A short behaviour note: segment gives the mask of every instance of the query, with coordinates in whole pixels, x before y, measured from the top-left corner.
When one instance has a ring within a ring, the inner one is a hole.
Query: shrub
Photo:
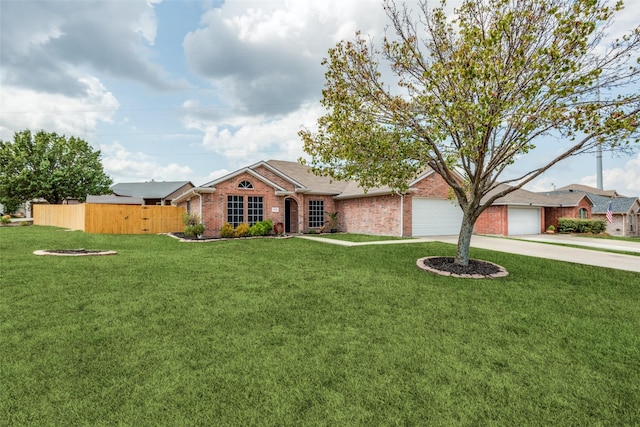
[[[222,227],[220,231],[220,234],[222,238],[231,238],[235,236],[234,231],[233,225],[229,223],[225,223]]]
[[[188,213],[186,212],[182,214],[181,218],[185,226],[192,226],[197,225],[201,223],[201,219],[199,214],[195,213]],[[185,233],[186,235],[186,231],[185,229]]]
[[[0,223],[3,224],[7,224],[11,223],[11,217],[10,215],[7,215],[0,217]]]
[[[606,225],[605,221],[601,220],[573,219],[575,218],[559,218],[559,232],[564,233],[589,233],[598,234],[604,232],[606,229]]]
[[[200,223],[192,225],[187,225],[184,232],[186,236],[191,237],[199,236],[203,234],[205,229],[204,225]]]
[[[236,238],[237,237],[246,237],[250,235],[250,229],[249,225],[245,223],[240,223],[236,228],[234,233]]]
[[[254,224],[250,229],[250,234],[253,236],[264,236],[270,234],[273,229],[273,224],[271,220],[264,220],[266,221],[261,221]]]
[[[4,208],[4,213],[7,214],[12,214],[17,212],[20,207],[22,203],[19,202],[14,199],[10,198],[6,198],[2,197],[4,198],[0,198],[0,204],[2,204]]]

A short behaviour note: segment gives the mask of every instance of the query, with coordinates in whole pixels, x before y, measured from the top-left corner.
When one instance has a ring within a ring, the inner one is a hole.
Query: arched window
[[[238,186],[239,189],[253,189],[253,184],[252,186],[251,182],[244,180],[245,181],[241,181]]]
[[[579,219],[587,219],[588,217],[588,212],[586,208],[580,208],[579,211]]]

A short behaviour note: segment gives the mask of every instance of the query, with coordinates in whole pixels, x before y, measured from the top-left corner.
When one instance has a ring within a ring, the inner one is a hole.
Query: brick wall
[[[508,206],[491,206],[484,211],[478,218],[474,228],[474,232],[480,234],[507,235],[508,231]]]
[[[429,197],[446,199],[449,195],[449,185],[443,180],[441,176],[435,173],[434,172],[417,183],[412,188],[416,191],[411,195],[418,197]]]
[[[614,214],[612,223],[607,223],[605,215],[594,215],[592,219],[603,220],[606,224],[606,233],[612,236],[627,237],[640,236],[640,232],[638,228],[638,221],[640,221],[640,215],[635,214],[628,215]],[[633,221],[633,229],[631,226],[631,221]],[[633,220],[629,218],[633,215]]]
[[[407,237],[412,236],[412,224],[413,220],[412,213],[412,195],[405,195],[404,197],[402,222],[403,224],[402,236]]]
[[[315,201],[319,200],[323,201],[325,212],[332,212],[339,210],[336,206],[336,202],[333,198],[333,196],[323,195],[303,194],[299,194],[297,199],[301,201],[298,206],[299,218],[299,228],[302,232],[307,233],[312,230],[318,231],[320,227],[310,228],[308,219],[309,217],[309,201],[313,200]],[[341,225],[343,220],[343,214],[340,210],[338,217],[338,228],[340,231],[344,231]],[[325,214],[325,221],[329,219]]]
[[[339,230],[344,232],[380,235],[386,235],[399,236],[400,230],[401,196],[395,195],[386,195],[384,196],[373,196],[351,199],[339,200],[337,207],[339,212],[340,226]]]
[[[412,187],[414,191],[404,196],[396,195],[370,196],[354,199],[339,200],[337,205],[340,212],[341,226],[340,231],[378,235],[411,236],[412,232],[412,197],[427,197],[445,199],[449,196],[449,187],[439,175],[433,173],[421,180]]]

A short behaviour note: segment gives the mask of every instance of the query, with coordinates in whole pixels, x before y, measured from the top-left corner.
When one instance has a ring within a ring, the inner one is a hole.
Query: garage
[[[461,224],[463,215],[460,207],[455,201],[439,199],[419,198],[413,198],[412,203],[412,236],[454,235],[459,234]]]
[[[517,235],[540,234],[541,230],[541,221],[540,217],[541,213],[541,208],[530,208],[508,207],[508,235]]]

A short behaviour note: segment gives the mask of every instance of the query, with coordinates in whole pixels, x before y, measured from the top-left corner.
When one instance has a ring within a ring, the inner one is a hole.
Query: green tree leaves
[[[86,141],[75,137],[67,137],[41,131],[33,134],[28,130],[14,133],[13,142],[0,140],[0,200],[12,200],[22,202],[38,198],[42,198],[53,204],[58,204],[70,198],[84,201],[89,194],[107,194],[112,181],[104,172],[100,159],[100,151],[94,151]]]
[[[605,33],[622,4],[596,0],[464,0],[453,16],[446,16],[444,4],[430,10],[424,1],[418,14],[389,0],[383,3],[392,25],[380,48],[357,32],[355,40],[341,41],[328,53],[326,79],[322,102],[328,113],[318,120],[318,130],[302,130],[300,134],[314,171],[340,179],[355,179],[365,188],[388,185],[400,192],[406,190],[407,182],[429,166],[450,185],[471,226],[462,228],[470,233],[478,216],[498,198],[528,183],[565,158],[600,148],[620,149],[639,139],[640,97],[637,86],[640,81],[640,25],[610,45],[602,43]],[[548,134],[573,142],[540,168],[525,171],[517,178],[502,181],[501,176],[506,167],[541,144],[555,143]],[[394,84],[381,81],[383,75]]]

